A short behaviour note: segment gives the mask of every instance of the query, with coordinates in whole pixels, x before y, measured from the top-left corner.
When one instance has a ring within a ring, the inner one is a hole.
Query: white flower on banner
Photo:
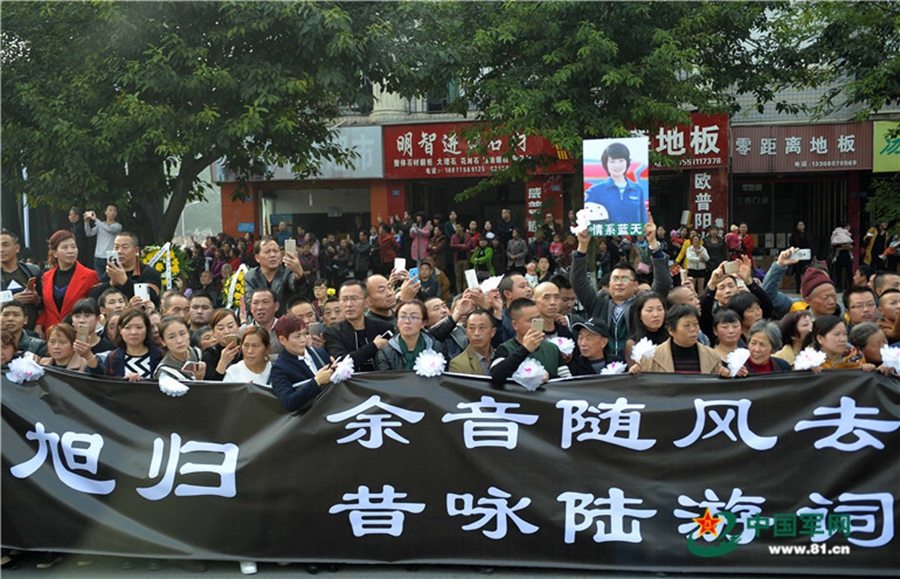
[[[486,279],[480,284],[481,289],[485,294],[493,290],[498,288],[500,283],[504,276],[493,276]]]
[[[806,370],[820,366],[826,361],[827,357],[825,353],[811,348],[807,347],[796,356],[794,364],[794,369],[799,370]]]
[[[520,365],[511,377],[513,381],[519,384],[529,391],[535,391],[543,382],[547,371],[543,365],[535,359],[531,358],[526,358]]]
[[[735,377],[740,369],[750,357],[750,353],[748,349],[744,348],[738,348],[727,355],[726,361],[731,377]]]
[[[591,222],[589,209],[581,209],[576,214],[576,225],[570,227],[572,233],[577,236],[580,232],[587,230]]]
[[[338,362],[331,378],[331,383],[339,383],[347,380],[351,378],[354,372],[354,364],[353,359],[349,356],[347,356]]]
[[[189,387],[185,385],[167,373],[166,372],[162,372],[159,377],[159,387],[162,392],[169,396],[176,397],[184,396],[189,391]]]
[[[44,375],[44,369],[28,354],[21,357],[13,359],[9,364],[9,370],[6,376],[12,381],[20,384],[27,381],[36,381]]]
[[[562,354],[567,356],[572,354],[574,352],[575,344],[573,340],[561,336],[557,336],[550,339],[549,341],[557,347]]]
[[[656,346],[651,342],[649,338],[644,337],[633,346],[631,356],[633,361],[638,362],[644,357],[652,357],[654,354]]]
[[[600,375],[610,375],[621,374],[625,373],[627,369],[627,365],[623,362],[612,362],[600,371]]]
[[[413,369],[416,374],[425,377],[433,377],[441,375],[445,369],[446,361],[443,355],[429,348],[420,353],[416,359]]]
[[[900,348],[884,345],[880,351],[882,357],[883,365],[894,370],[894,372],[900,374]]]

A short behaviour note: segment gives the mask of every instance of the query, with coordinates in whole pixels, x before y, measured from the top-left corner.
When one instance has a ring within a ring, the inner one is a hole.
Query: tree
[[[335,144],[330,122],[345,108],[372,100],[370,75],[380,76],[380,42],[389,28],[377,11],[366,5],[305,2],[181,2],[48,3],[3,3],[2,90],[3,182],[8,189],[28,193],[30,202],[65,210],[73,205],[97,206],[115,200],[137,211],[144,202],[169,198],[168,208],[152,236],[158,243],[171,238],[186,202],[203,197],[198,174],[223,156],[240,181],[278,165],[290,165],[299,177],[311,174],[324,159],[352,163],[352,154]],[[148,222],[140,214],[133,226]]]
[[[398,62],[387,77],[388,87],[406,96],[443,92],[451,81],[459,85],[459,96],[449,107],[464,115],[476,109],[475,118],[483,123],[489,135],[540,134],[579,159],[583,138],[626,136],[636,128],[653,131],[660,126],[689,122],[691,109],[706,112],[736,112],[738,94],[753,93],[763,102],[774,98],[766,82],[779,74],[758,57],[766,50],[765,39],[759,32],[767,27],[767,5],[762,3],[606,2],[472,3],[407,4],[415,28],[397,36],[394,52]],[[510,168],[464,194],[470,195],[494,183],[524,178],[536,165],[549,163],[552,159],[534,158],[512,163]],[[653,155],[654,162],[668,162]]]
[[[827,87],[820,101],[808,104],[807,109],[817,116],[826,115],[846,107],[858,107],[857,120],[862,121],[887,106],[900,104],[900,6],[895,2],[805,2],[792,4],[789,10],[780,10],[773,13],[770,28],[773,40],[768,58],[779,66],[792,70],[796,73],[783,78],[779,87]]]

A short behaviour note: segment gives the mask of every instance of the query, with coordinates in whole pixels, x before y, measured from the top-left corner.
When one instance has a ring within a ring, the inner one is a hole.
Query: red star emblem
[[[713,517],[708,507],[703,517],[691,519],[699,525],[699,532],[698,537],[702,536],[706,533],[710,533],[715,537],[717,536],[716,525],[725,519],[718,517]]]

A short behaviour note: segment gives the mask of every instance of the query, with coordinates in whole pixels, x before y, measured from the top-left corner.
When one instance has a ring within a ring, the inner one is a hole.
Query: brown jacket
[[[490,375],[484,373],[479,359],[477,355],[470,345],[460,354],[451,360],[449,364],[448,371],[456,373],[475,375]],[[490,354],[493,355],[493,350]]]
[[[652,357],[643,357],[640,361],[642,372],[675,373],[671,347],[672,339],[670,339],[657,346]],[[698,343],[699,357],[701,373],[706,374],[717,374],[721,363],[721,358],[713,349]]]
[[[76,353],[72,357],[65,369],[80,372],[87,372],[87,364],[86,360]],[[39,364],[42,366],[53,366],[53,359],[50,357],[40,358]]]

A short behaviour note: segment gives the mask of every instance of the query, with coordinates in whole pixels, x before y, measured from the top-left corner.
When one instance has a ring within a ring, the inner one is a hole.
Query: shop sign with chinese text
[[[747,174],[868,170],[872,169],[872,123],[845,123],[839,124],[774,126],[752,126],[734,127],[732,132],[734,152],[732,170],[734,174]]]
[[[510,161],[505,155],[509,146],[509,139],[514,141],[513,158],[517,160],[527,156],[548,155],[558,159],[552,166],[537,169],[536,173],[550,174],[573,173],[574,167],[567,152],[558,150],[547,140],[542,137],[517,134],[509,138],[499,138],[489,141],[486,154],[479,154],[474,151],[476,145],[465,140],[462,135],[467,127],[467,123],[441,123],[433,124],[383,126],[385,164],[385,178],[390,179],[441,178],[452,177],[485,177],[509,167]]]
[[[728,114],[712,115],[693,113],[691,125],[678,125],[674,127],[660,127],[656,132],[640,131],[651,139],[650,150],[662,155],[668,156],[678,160],[682,168],[699,168],[728,167],[729,121]],[[663,168],[655,164],[653,168]]]

